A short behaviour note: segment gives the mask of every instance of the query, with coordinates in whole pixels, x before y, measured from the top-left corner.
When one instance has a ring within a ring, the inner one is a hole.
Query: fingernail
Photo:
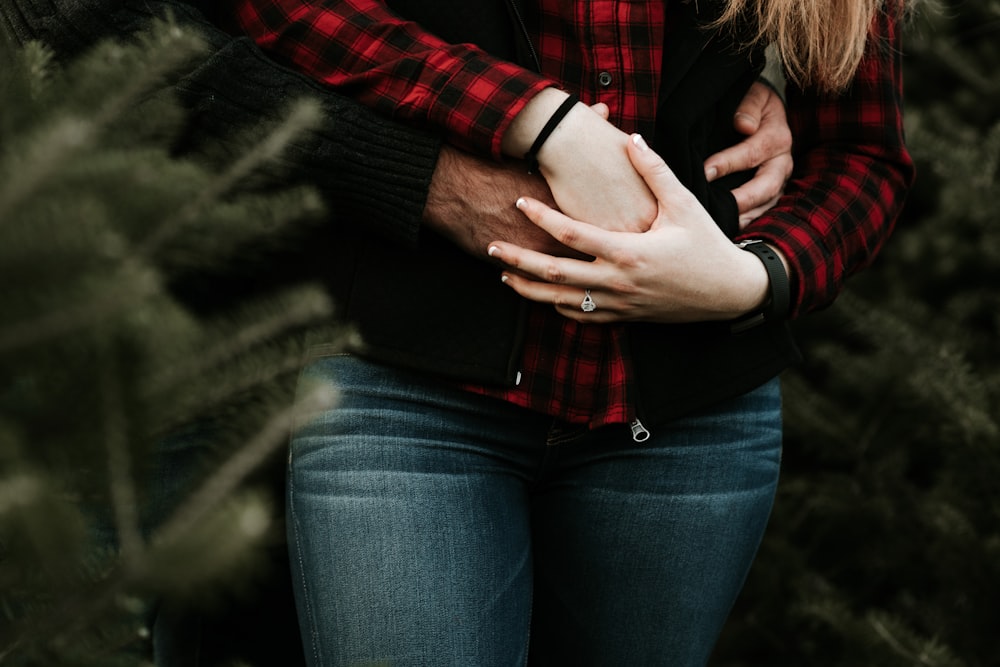
[[[748,114],[741,112],[734,114],[734,122],[739,122],[741,121],[748,124],[752,127],[758,127],[758,122],[756,118]]]
[[[643,151],[648,150],[648,146],[645,141],[641,135],[636,133],[632,135],[632,141],[639,149]]]
[[[499,251],[499,248],[495,246],[490,246],[488,249],[488,254],[491,258],[492,257]]]
[[[501,277],[501,282],[505,284],[508,282],[509,278],[509,276],[505,274],[504,273]]]
[[[518,209],[522,209],[526,204],[526,200],[522,197],[516,200],[515,205]]]
[[[718,169],[715,167],[709,167],[706,171],[706,178],[709,182],[713,180],[718,176]]]

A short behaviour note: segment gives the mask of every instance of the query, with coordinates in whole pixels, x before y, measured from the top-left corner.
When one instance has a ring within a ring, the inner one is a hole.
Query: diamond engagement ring
[[[585,292],[585,296],[580,306],[582,311],[587,313],[592,312],[596,310],[597,306],[591,295],[591,292],[588,288]]]

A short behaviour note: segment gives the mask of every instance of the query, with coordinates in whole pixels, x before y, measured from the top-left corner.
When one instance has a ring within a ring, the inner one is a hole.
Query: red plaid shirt
[[[230,0],[239,27],[281,60],[389,115],[439,129],[455,145],[500,157],[500,140],[512,120],[533,95],[552,84],[577,93],[587,103],[605,102],[612,122],[626,132],[650,132],[655,115],[664,40],[669,38],[664,0],[635,1],[605,0],[535,0],[524,16],[541,63],[538,74],[496,59],[470,45],[451,45],[392,13],[380,1]],[[762,239],[783,251],[792,269],[792,311],[795,315],[830,303],[848,275],[868,264],[889,234],[908,182],[910,162],[902,141],[901,91],[896,24],[880,15],[877,33],[887,42],[885,48],[871,50],[849,95],[830,99],[790,89],[788,100],[789,121],[802,152],[797,154],[796,173],[780,203],[750,227],[743,236]],[[547,305],[532,307],[520,384],[513,388],[472,388],[542,412],[592,426],[629,421],[634,413],[629,394],[630,367],[622,327],[578,324],[560,317]]]

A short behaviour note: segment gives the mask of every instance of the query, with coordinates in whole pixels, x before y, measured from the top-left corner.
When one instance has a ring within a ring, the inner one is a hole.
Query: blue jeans
[[[303,380],[336,383],[341,397],[335,408],[304,420],[292,438],[288,491],[291,562],[306,656],[310,665],[475,666],[512,665],[663,665],[679,667],[704,665],[747,573],[768,519],[778,477],[781,442],[780,395],[777,380],[717,408],[652,429],[650,440],[636,444],[627,425],[589,430],[417,375],[347,356],[332,356],[313,361],[303,370]]]

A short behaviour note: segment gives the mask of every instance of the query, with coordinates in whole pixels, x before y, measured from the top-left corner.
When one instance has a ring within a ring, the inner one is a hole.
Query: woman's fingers
[[[662,214],[663,209],[696,201],[691,193],[681,183],[659,154],[651,149],[640,134],[632,134],[628,146],[628,155],[637,172],[641,175],[647,185],[657,200]]]
[[[517,200],[516,207],[536,225],[565,246],[591,257],[601,254],[614,244],[615,233],[607,231],[593,225],[575,220],[552,208],[537,199],[522,197]],[[506,252],[509,244],[495,243],[489,247],[498,246]]]
[[[490,257],[503,263],[514,273],[525,275],[548,284],[580,287],[608,279],[604,276],[605,270],[603,264],[568,258],[554,256],[513,245],[498,242],[490,245],[488,252]]]
[[[523,297],[536,302],[552,304],[559,313],[565,317],[581,322],[602,323],[617,321],[621,319],[616,299],[610,294],[604,293],[599,289],[593,288],[589,289],[589,300],[587,288],[554,284],[532,280],[520,275],[505,273],[502,278],[505,283]]]

